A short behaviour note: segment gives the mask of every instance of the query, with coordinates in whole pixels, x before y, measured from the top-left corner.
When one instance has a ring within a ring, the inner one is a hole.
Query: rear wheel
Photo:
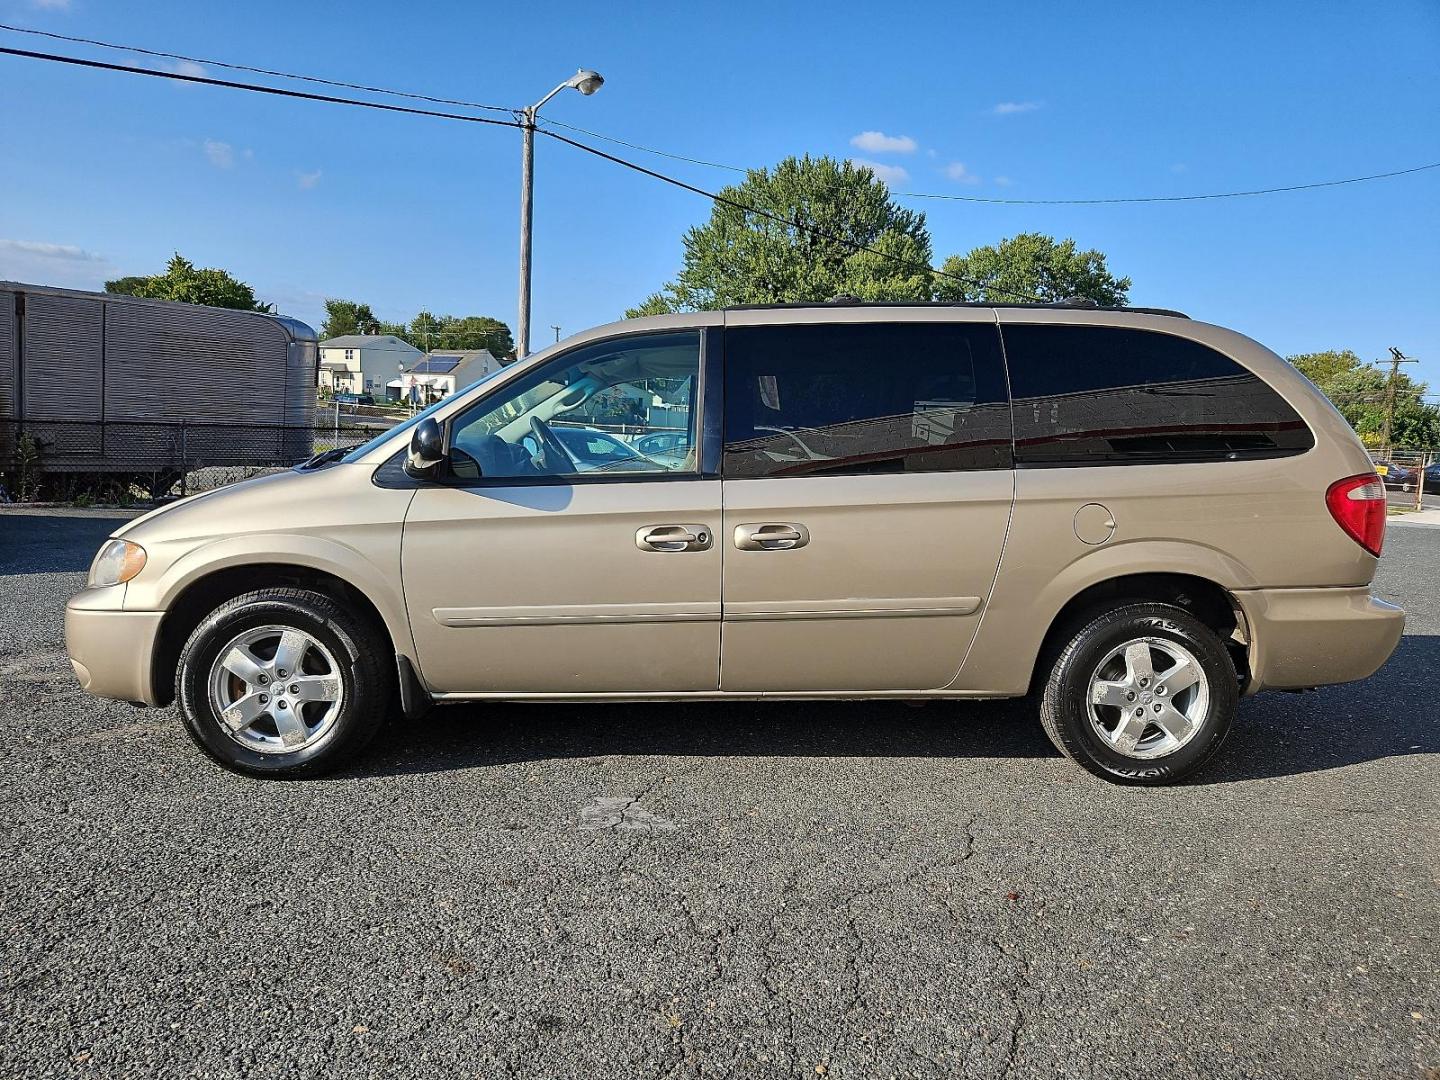
[[[369,624],[329,596],[303,589],[279,588],[248,593],[223,604],[198,626],[182,651],[177,671],[176,697],[189,734],[208,755],[230,770],[258,776],[316,775],[334,768],[368,743],[385,719],[393,694],[393,675],[384,644]]]
[[[1043,691],[1040,712],[1046,732],[1060,751],[1093,773],[1115,783],[1153,785],[1173,783],[1201,768],[1218,750],[1233,723],[1239,696],[1238,680],[1229,653],[1217,634],[1184,609],[1161,603],[1135,603],[1104,612],[1078,629],[1060,651]]]

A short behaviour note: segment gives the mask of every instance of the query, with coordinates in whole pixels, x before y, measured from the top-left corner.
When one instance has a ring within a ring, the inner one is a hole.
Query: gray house
[[[424,354],[418,349],[394,335],[355,335],[338,336],[319,343],[319,385],[322,392],[370,394],[377,398],[387,395],[387,386],[419,362]]]

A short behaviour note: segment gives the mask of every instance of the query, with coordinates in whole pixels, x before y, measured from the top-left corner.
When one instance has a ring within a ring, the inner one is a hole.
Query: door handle
[[[705,550],[710,548],[713,542],[712,532],[707,526],[696,524],[680,525],[662,525],[641,527],[635,534],[636,545],[643,551],[656,552],[675,552]]]
[[[736,525],[733,537],[735,546],[741,550],[788,550],[806,546],[811,536],[805,526],[794,523],[760,523]]]

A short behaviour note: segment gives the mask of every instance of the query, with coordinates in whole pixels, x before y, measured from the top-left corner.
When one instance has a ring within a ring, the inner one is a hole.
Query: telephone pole
[[[1391,356],[1389,377],[1387,381],[1385,415],[1382,437],[1382,444],[1387,451],[1392,450],[1391,443],[1395,404],[1396,386],[1399,364],[1419,362],[1415,359],[1406,357],[1398,347],[1390,346],[1389,350]]]

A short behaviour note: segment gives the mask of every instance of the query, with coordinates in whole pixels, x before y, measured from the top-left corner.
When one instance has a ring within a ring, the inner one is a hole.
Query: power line
[[[891,192],[895,197],[927,199],[997,205],[1099,205],[1159,203],[1216,200],[1335,187],[1397,177],[1440,168],[1440,161],[1403,169],[1355,177],[1257,189],[1170,196],[1147,196],[1068,199],[1021,199],[920,192]],[[745,168],[664,151],[553,120],[546,120],[548,124],[567,128],[594,138],[654,155],[697,165],[743,174],[752,171]]]
[[[895,194],[901,197],[919,198],[1001,205],[1088,205],[1166,203],[1226,199],[1334,187],[1397,177],[1440,168],[1440,161],[1404,169],[1350,178],[1248,190],[1188,195],[1079,199],[1007,199],[947,194],[903,192]]]
[[[1217,200],[1338,187],[1399,177],[1440,168],[1440,161],[1397,170],[1347,178],[1254,189],[1184,195],[1046,199],[1020,199],[927,192],[892,192],[897,197],[1007,206],[1152,204]],[[199,57],[0,23],[0,30],[114,50],[354,90],[486,111],[518,113],[514,108],[355,83]],[[630,149],[686,163],[743,174],[751,169],[674,153],[611,136],[560,121],[546,119],[545,123]],[[207,81],[198,77],[173,74],[191,81]],[[46,56],[15,50],[16,55]],[[215,79],[212,85],[236,85]],[[82,63],[74,58],[65,58],[71,63]]]
[[[0,54],[10,55],[102,70],[128,73],[179,81],[237,89],[284,97],[348,105],[403,114],[428,116],[493,126],[518,128],[522,125],[517,121],[509,121],[389,104],[214,78],[145,68],[0,46]]]
[[[901,265],[1028,302],[1044,303],[1043,298],[986,283],[880,250],[806,223],[788,220],[777,214],[749,206],[734,199],[698,187],[548,130],[536,129],[546,136],[623,167],[737,209]],[[112,63],[0,46],[0,54],[48,61],[95,69],[128,73],[287,97],[498,126],[517,128],[523,126],[517,121],[506,121],[313,93]]]
[[[900,265],[996,293],[1003,293],[1024,303],[1047,303],[1043,298],[987,283],[883,251],[809,224],[790,220],[772,212],[753,207],[731,198],[688,183],[549,130],[537,129],[543,135],[623,167],[710,199],[715,202],[849,247],[853,250],[878,256]]]
[[[0,30],[86,45],[107,49],[283,78],[348,89],[389,95],[440,104],[459,106],[481,110],[514,113],[515,109],[380,87],[376,87],[210,59],[81,37],[0,23]]]
[[[740,167],[686,156],[656,149],[585,129],[575,125],[544,117],[543,123],[564,128],[600,140],[669,159],[747,175],[751,170]]]

